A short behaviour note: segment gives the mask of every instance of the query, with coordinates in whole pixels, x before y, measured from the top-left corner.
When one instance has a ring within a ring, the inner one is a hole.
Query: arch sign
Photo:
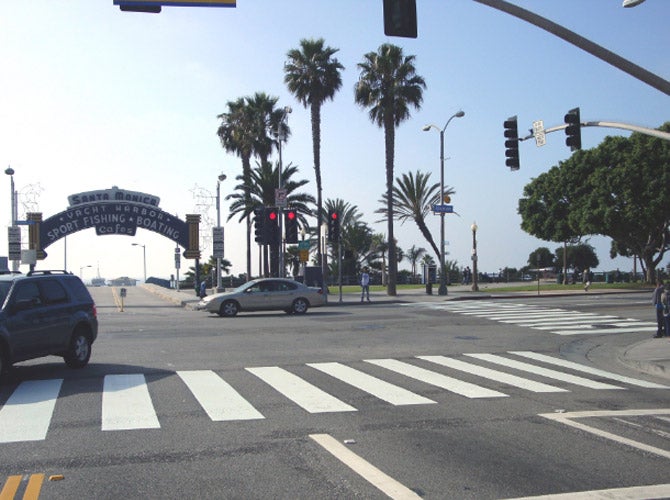
[[[29,224],[29,248],[36,251],[37,259],[44,259],[47,255],[44,249],[61,238],[85,229],[95,228],[97,236],[112,235],[135,236],[138,228],[152,231],[172,240],[185,249],[184,258],[200,259],[199,242],[199,230],[200,214],[188,214],[185,221],[158,208],[160,199],[153,195],[120,189],[115,186],[110,189],[91,191],[68,196],[69,208],[43,221],[41,213],[27,213]]]

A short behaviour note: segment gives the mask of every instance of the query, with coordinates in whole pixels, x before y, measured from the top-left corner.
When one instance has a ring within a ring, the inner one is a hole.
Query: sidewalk
[[[437,290],[434,286],[432,295],[427,294],[425,289],[399,290],[395,298],[383,292],[370,292],[371,302],[361,303],[359,293],[343,293],[340,301],[339,287],[332,287],[328,298],[329,306],[348,305],[359,305],[365,308],[375,304],[385,304],[415,302],[429,302],[438,303],[457,300],[493,300],[523,298],[547,298],[560,296],[635,293],[650,297],[651,292],[639,291],[623,291],[619,289],[596,289],[586,293],[580,290],[560,291],[553,292],[541,291],[539,295],[535,292],[496,292],[496,288],[504,285],[488,284],[477,292],[472,292],[469,285],[455,285],[448,287],[448,295],[444,296],[437,295]],[[618,360],[633,369],[670,380],[670,337],[662,338],[650,338],[625,346],[618,354]],[[165,300],[192,310],[199,300],[192,289],[177,291],[150,284],[139,285]],[[650,304],[650,319],[654,313]]]

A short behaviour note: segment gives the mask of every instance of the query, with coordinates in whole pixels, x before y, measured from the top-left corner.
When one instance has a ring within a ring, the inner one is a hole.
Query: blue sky
[[[11,166],[22,201],[29,201],[47,217],[66,209],[68,194],[113,187],[159,195],[162,210],[182,216],[199,211],[194,190],[214,197],[219,172],[229,177],[221,186],[222,197],[229,193],[242,162],[222,150],[215,132],[227,102],[260,91],[279,97],[278,106],[290,105],[292,136],[283,149],[284,163],[292,162],[315,190],[309,114],[288,92],[282,80],[286,51],[299,45],[299,39],[323,37],[328,45],[340,49],[336,56],[344,66],[342,90],[322,110],[322,161],[324,198],[340,198],[356,206],[377,232],[387,232],[374,213],[385,186],[383,133],[352,100],[361,56],[390,41],[416,57],[417,71],[427,82],[423,105],[396,132],[395,173],[426,171],[439,183],[439,133],[421,131],[424,124],[442,125],[461,108],[466,116],[451,121],[445,136],[445,184],[457,190],[451,201],[459,215],[446,218],[447,259],[470,265],[472,221],[478,222],[479,270],[493,272],[505,266],[522,267],[537,246],[558,247],[525,234],[520,228],[517,204],[527,182],[570,156],[562,131],[547,135],[547,145],[539,149],[531,140],[520,144],[521,170],[512,173],[504,166],[503,120],[517,114],[522,132],[541,118],[547,127],[561,124],[566,111],[579,105],[583,121],[608,120],[655,128],[670,119],[668,96],[534,26],[471,0],[418,0],[418,39],[388,38],[383,33],[382,0],[328,2],[239,0],[236,9],[164,7],[161,14],[123,13],[109,0],[32,0],[28,2],[4,2],[0,9],[0,165]],[[670,1],[650,0],[633,9],[623,9],[620,0],[515,0],[517,4],[581,34],[658,75],[670,80]],[[91,228],[68,237],[67,268],[89,279],[95,275],[142,277],[142,253],[132,242],[146,245],[148,276],[168,277],[174,273],[174,242],[142,229],[134,236],[97,236]],[[226,222],[226,254],[235,274],[245,271],[243,225],[233,220]],[[609,239],[593,237],[602,270],[632,270],[632,260],[609,258]],[[406,249],[414,245],[430,248],[412,223],[396,224],[397,244]],[[582,131],[583,148],[596,147],[606,135],[629,135],[617,129],[587,128]],[[49,256],[41,268],[62,268],[66,261],[62,240],[47,248]],[[0,222],[10,224],[9,177],[0,188]],[[0,255],[7,255],[7,231],[0,231]],[[439,217],[431,215],[430,228],[439,239]],[[213,201],[210,197],[209,220],[215,220]],[[222,203],[222,218],[227,219],[227,202]],[[204,256],[211,255],[211,244],[202,248]]]

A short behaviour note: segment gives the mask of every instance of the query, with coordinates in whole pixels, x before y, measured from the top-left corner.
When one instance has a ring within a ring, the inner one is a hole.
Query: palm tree
[[[273,109],[279,99],[258,92],[252,96],[243,97],[227,103],[227,111],[217,116],[222,121],[217,131],[222,146],[227,152],[235,154],[241,158],[243,169],[242,177],[244,189],[244,202],[245,208],[239,221],[246,220],[247,228],[246,240],[247,256],[247,279],[251,279],[251,221],[250,214],[253,210],[250,193],[251,179],[251,157],[256,154],[263,160],[267,160],[275,143],[270,137],[270,133],[278,128],[283,112]]]
[[[416,174],[404,174],[396,180],[396,184],[393,188],[393,215],[402,224],[408,220],[413,220],[439,259],[440,252],[426,224],[426,218],[431,211],[433,204],[441,204],[439,195],[440,189],[440,183],[429,185],[430,173],[424,174],[417,170]],[[383,194],[380,202],[383,206],[374,212],[386,215],[387,195]],[[455,189],[445,186],[444,195],[455,195]]]
[[[221,123],[217,131],[222,147],[228,152],[235,154],[240,157],[242,161],[244,186],[250,186],[251,158],[254,151],[255,138],[253,124],[254,118],[245,98],[239,98],[235,101],[228,101],[227,106],[227,111],[218,115]],[[246,187],[244,197],[244,203],[246,207],[242,221],[246,219],[247,227],[247,278],[251,279],[251,230],[249,214],[250,196],[249,188]]]
[[[288,59],[284,68],[285,74],[284,81],[287,85],[288,89],[305,108],[309,107],[311,116],[313,156],[317,191],[317,241],[321,241],[321,226],[324,219],[322,212],[322,186],[320,153],[321,131],[321,107],[326,100],[332,100],[342,84],[341,73],[344,68],[333,55],[340,50],[325,45],[323,38],[316,40],[303,38],[300,42],[300,49],[290,49],[287,54]],[[325,277],[325,264],[319,244],[318,249],[318,262],[321,267]]]
[[[417,248],[414,244],[407,252],[407,256],[411,263],[412,280],[414,280],[416,276],[417,263],[422,257],[426,253],[426,249],[422,247]]]
[[[235,187],[236,191],[226,197],[226,200],[233,200],[230,206],[228,220],[240,213],[241,219],[252,214],[255,208],[274,205],[275,188],[278,184],[279,174],[279,168],[278,163],[273,166],[270,162],[257,162],[256,167],[252,170],[249,184],[250,204],[245,203],[246,186],[242,175],[236,178],[243,182]],[[307,179],[297,180],[292,178],[298,171],[298,167],[291,164],[282,167],[282,184],[287,193],[287,204],[298,213],[298,219],[302,225],[306,226],[306,217],[312,215],[312,211],[308,206],[314,204],[314,196],[296,191],[309,182]],[[268,266],[268,259],[267,252],[264,252],[264,266],[267,272]],[[276,245],[272,252],[277,254]],[[258,274],[263,274],[261,269]]]
[[[369,108],[369,120],[384,129],[388,236],[389,256],[389,281],[387,291],[388,295],[396,296],[397,259],[393,226],[393,191],[394,171],[395,127],[410,117],[410,106],[419,109],[423,99],[423,90],[426,86],[424,79],[415,73],[414,56],[404,56],[401,48],[391,44],[382,44],[377,51],[365,54],[363,62],[358,64],[360,76],[355,88],[355,102],[365,108]]]

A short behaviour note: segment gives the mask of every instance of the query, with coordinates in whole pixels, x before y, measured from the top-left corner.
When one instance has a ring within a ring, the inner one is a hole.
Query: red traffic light
[[[271,212],[268,212],[268,217],[271,221],[275,221],[277,218],[277,212],[273,211],[269,211]]]
[[[286,217],[290,220],[294,220],[296,217],[296,212],[294,211],[288,211]]]
[[[334,220],[338,219],[338,213],[336,212],[331,212],[330,217]]]

